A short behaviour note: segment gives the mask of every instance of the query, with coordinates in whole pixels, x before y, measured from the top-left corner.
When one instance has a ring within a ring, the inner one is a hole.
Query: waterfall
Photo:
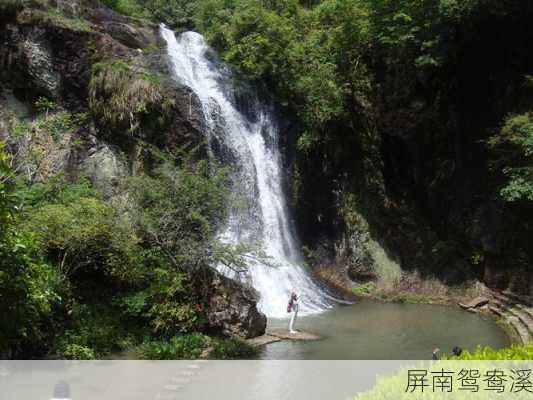
[[[281,161],[278,146],[278,129],[274,114],[267,105],[261,103],[251,91],[246,100],[246,112],[240,111],[235,99],[231,70],[218,60],[201,34],[186,31],[177,37],[174,32],[162,26],[161,33],[166,42],[175,78],[179,83],[189,87],[200,99],[205,120],[210,147],[223,148],[234,171],[232,191],[244,200],[239,206],[231,207],[228,220],[219,238],[226,243],[256,245],[266,257],[250,260],[246,278],[260,292],[259,309],[270,317],[287,317],[286,307],[291,290],[295,290],[301,295],[300,308],[302,313],[314,313],[322,311],[330,306],[327,296],[311,279],[304,269],[301,255],[292,228],[282,187]]]

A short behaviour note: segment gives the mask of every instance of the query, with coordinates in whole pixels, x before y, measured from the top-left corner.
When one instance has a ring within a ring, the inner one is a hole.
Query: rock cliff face
[[[528,50],[533,31],[529,27],[532,7],[525,5],[518,10],[510,3],[498,10],[481,1],[471,19],[452,28],[444,42],[449,54],[443,58],[443,67],[425,71],[416,68],[409,58],[388,58],[390,54],[371,51],[370,62],[373,91],[369,109],[353,110],[349,124],[328,127],[325,143],[304,158],[296,152],[293,168],[299,177],[294,206],[302,240],[321,260],[318,264],[336,262],[339,258],[341,269],[348,253],[356,254],[364,243],[350,232],[353,228],[365,230],[399,260],[403,271],[416,271],[452,285],[469,281],[480,281],[495,289],[506,289],[525,295],[533,293],[532,253],[530,244],[532,208],[528,201],[502,201],[500,190],[507,179],[502,170],[502,155],[487,145],[493,135],[500,131],[507,116],[531,111],[531,90],[526,82],[533,65],[532,53]],[[349,219],[350,209],[355,209],[369,221],[368,228]]]
[[[209,300],[209,312],[207,317],[210,330],[227,335],[235,335],[247,338],[252,338],[264,334],[266,329],[267,319],[265,315],[257,310],[258,293],[252,287],[243,287],[238,283],[219,274],[216,274],[212,282],[213,288],[212,296]]]
[[[184,147],[197,149],[198,158],[205,156],[203,116],[199,100],[188,88],[179,86],[170,76],[169,62],[157,25],[122,16],[92,0],[76,0],[48,6],[43,2],[32,2],[33,6],[0,5],[0,139],[6,141],[21,171],[25,170],[36,181],[61,173],[73,179],[85,175],[109,200],[114,196],[117,185],[123,178],[150,170],[157,163],[147,148],[155,148],[172,153]],[[264,333],[267,318],[256,309],[257,296],[253,291],[213,273],[213,289],[207,312],[209,329],[227,334],[251,337]],[[58,141],[45,137],[36,138],[40,132],[21,138],[13,134],[14,121],[30,122],[37,114],[34,104],[41,97],[54,101],[56,109],[85,117],[76,131]],[[23,156],[38,145],[49,168],[43,173],[41,164],[31,166]]]

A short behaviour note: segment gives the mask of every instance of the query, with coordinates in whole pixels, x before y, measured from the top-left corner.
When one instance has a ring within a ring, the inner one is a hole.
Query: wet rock
[[[105,24],[104,25],[105,30],[114,38],[121,43],[130,48],[145,48],[156,44],[158,40],[156,35],[153,29],[138,27],[126,23],[113,21]]]
[[[281,338],[274,336],[266,334],[265,335],[259,336],[255,338],[249,339],[247,341],[248,344],[254,347],[258,347],[266,345],[272,343],[277,342],[282,340]]]
[[[278,338],[284,340],[312,341],[319,340],[322,338],[320,336],[307,332],[298,331],[295,333],[291,333],[287,330],[283,329],[272,329],[274,330],[269,330],[267,334]]]
[[[89,149],[89,155],[85,161],[82,168],[83,174],[89,177],[94,186],[98,188],[103,192],[104,196],[108,196],[112,195],[114,188],[118,185],[119,181],[128,175],[128,169],[125,161],[121,159],[120,155],[109,146],[104,144],[99,148],[93,148]]]
[[[484,306],[489,303],[489,299],[487,297],[481,296],[474,299],[467,303],[459,303],[459,306],[463,308],[464,309],[473,309]]]
[[[35,88],[36,88],[48,97],[58,99],[61,87],[61,76],[54,68],[53,57],[51,51],[44,42],[39,42],[28,39],[22,43],[23,50],[27,64],[27,72],[30,77]]]
[[[230,336],[239,336],[245,338],[252,338],[265,334],[267,320],[266,316],[257,309],[257,303],[259,296],[255,290],[223,276],[218,273],[214,273],[214,278],[211,285],[211,297],[209,298],[208,309],[206,310],[209,330]]]

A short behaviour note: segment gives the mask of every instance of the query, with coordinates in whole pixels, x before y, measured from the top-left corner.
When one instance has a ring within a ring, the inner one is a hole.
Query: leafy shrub
[[[134,233],[119,218],[113,208],[102,201],[84,183],[72,185],[54,181],[50,184],[39,185],[34,189],[29,189],[24,192],[34,204],[26,212],[26,218],[21,224],[20,229],[33,235],[35,243],[41,249],[41,253],[56,264],[63,277],[70,277],[75,274],[95,272],[106,276],[124,280],[131,279],[136,270],[137,240]]]
[[[192,359],[198,359],[207,346],[209,342],[206,336],[199,334],[188,334],[190,335],[175,336],[166,341],[161,340],[157,341],[148,340],[143,343],[140,348],[141,355],[146,359],[161,360]]]
[[[62,302],[59,293],[59,281],[54,269],[41,258],[32,243],[32,235],[19,232],[16,228],[17,224],[20,219],[20,210],[14,193],[13,172],[10,166],[10,158],[4,151],[4,145],[0,141],[0,311],[3,321],[0,327],[0,354],[22,355],[26,349],[46,346],[51,337],[50,326],[51,321],[50,313],[55,304]]]
[[[233,338],[216,339],[214,343],[212,352],[210,353],[210,357],[216,359],[249,359],[257,356],[259,349],[250,345],[243,340],[238,338],[232,337]]]
[[[489,147],[494,151],[496,160],[492,163],[493,168],[501,170],[506,178],[506,183],[500,191],[501,196],[507,201],[511,201],[524,200],[533,201],[533,113],[526,113],[511,116],[507,118],[499,134],[492,136],[488,141]]]
[[[366,282],[368,283],[361,284],[356,286],[352,288],[352,291],[355,295],[360,296],[367,296],[374,292],[376,288],[376,284],[373,282]]]
[[[227,177],[224,171],[215,169],[206,162],[194,163],[183,161],[183,165],[178,168],[166,163],[151,176],[133,177],[126,182],[126,189],[134,202],[130,214],[133,224],[148,249],[144,253],[144,260],[147,270],[147,281],[151,283],[141,294],[125,299],[130,311],[140,311],[149,318],[154,329],[159,334],[169,336],[194,331],[200,321],[201,307],[197,306],[202,300],[199,291],[202,287],[203,277],[207,280],[211,265],[215,264],[217,241],[215,237],[217,223],[225,218],[226,209]]]
[[[92,349],[95,355],[99,356],[122,350],[133,345],[135,341],[131,334],[131,328],[125,323],[125,319],[113,308],[106,305],[90,305],[83,304],[79,305],[75,305],[72,310],[70,327],[63,333],[58,341],[58,353],[61,355],[65,347],[69,345],[75,345]]]
[[[70,360],[92,360],[96,359],[95,352],[91,349],[87,347],[75,344],[68,344],[59,350],[59,354],[63,359]]]

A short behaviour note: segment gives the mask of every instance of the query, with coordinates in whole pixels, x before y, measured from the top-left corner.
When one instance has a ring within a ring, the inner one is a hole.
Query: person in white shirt
[[[298,295],[294,290],[291,294],[289,302],[287,312],[292,313],[289,325],[289,333],[294,334],[298,332],[294,329],[294,327],[299,309],[299,297]]]

